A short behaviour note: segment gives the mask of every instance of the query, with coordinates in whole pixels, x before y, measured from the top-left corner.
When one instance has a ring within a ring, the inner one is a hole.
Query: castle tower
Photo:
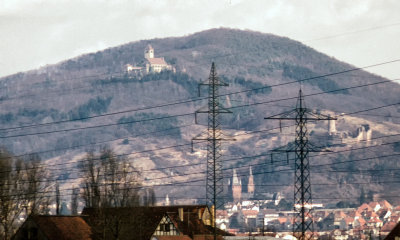
[[[254,185],[254,180],[252,172],[252,168],[250,166],[250,170],[248,184],[248,191],[249,197],[253,197],[254,195],[255,186]]]
[[[359,142],[364,141],[362,140],[366,140],[365,139],[366,132],[364,126],[362,126],[358,128],[357,131],[356,141]]]
[[[234,201],[236,202],[240,201],[241,197],[242,190],[241,181],[238,177],[236,171],[236,169],[233,170],[232,188],[232,193]]]
[[[332,119],[329,119],[328,122],[328,129],[329,135],[335,135],[337,133],[336,126],[336,120]]]
[[[367,145],[369,146],[371,143],[372,135],[372,131],[371,127],[367,124],[365,126],[364,124],[365,132],[365,140]]]
[[[148,44],[144,51],[144,56],[147,60],[148,59],[154,58],[154,51],[153,47],[149,44]]]

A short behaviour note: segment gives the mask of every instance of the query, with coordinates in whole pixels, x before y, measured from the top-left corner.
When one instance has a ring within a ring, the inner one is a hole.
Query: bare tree
[[[144,191],[143,196],[143,205],[146,206],[154,206],[156,202],[156,200],[155,193],[153,188],[148,188]]]
[[[25,197],[24,199],[26,208],[26,216],[33,214],[45,213],[48,208],[49,200],[46,190],[49,186],[49,182],[46,180],[47,176],[47,172],[41,161],[40,157],[36,154],[32,154],[25,158],[23,162],[24,169],[24,173],[22,177],[23,181],[20,185],[24,187]]]
[[[99,178],[100,172],[100,168],[95,160],[95,156],[93,152],[87,152],[85,159],[81,162],[80,168],[83,175],[84,180],[82,182],[83,191],[82,196],[86,207],[99,207],[100,197]]]
[[[139,191],[141,187],[140,172],[128,162],[126,158],[118,157],[111,149],[105,148],[96,156],[93,152],[88,152],[80,168],[84,177],[82,183],[83,192],[82,195],[86,207],[118,207],[135,206],[139,205]]]
[[[78,213],[78,201],[79,189],[77,188],[73,188],[71,198],[71,214],[73,215],[77,215]]]
[[[3,148],[0,151],[0,228],[1,226],[0,233],[1,237],[6,240],[10,238],[14,230],[17,218],[19,217],[23,210],[23,202],[21,202],[23,192],[21,186],[20,182],[22,178],[23,174],[22,163],[21,161],[15,162],[13,156],[7,152]]]
[[[56,215],[60,215],[60,204],[61,206],[60,199],[60,195],[59,184],[60,183],[56,182]]]
[[[31,155],[23,160],[13,156],[4,149],[0,149],[0,237],[3,239],[8,240],[21,223],[18,221],[20,217],[25,217],[32,213],[40,213],[44,208],[45,202],[44,191],[46,185],[44,179],[46,175],[46,172],[44,168],[40,163],[40,158],[36,155]]]
[[[97,209],[99,215],[102,220],[102,235],[104,239],[118,239],[122,230],[122,219],[120,215],[114,213],[106,210],[112,207],[123,207],[138,206],[140,202],[141,178],[140,172],[133,166],[129,163],[127,159],[116,155],[111,149],[104,148],[97,155],[92,152],[88,152],[80,168],[84,177],[81,183],[82,189],[82,197],[85,203],[86,207],[92,207]]]

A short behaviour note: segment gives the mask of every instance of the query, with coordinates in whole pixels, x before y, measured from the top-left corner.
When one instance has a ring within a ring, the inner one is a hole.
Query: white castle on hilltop
[[[148,44],[144,51],[145,64],[146,65],[142,67],[138,66],[134,66],[130,64],[126,64],[126,71],[129,73],[143,73],[143,72],[147,74],[150,73],[158,73],[164,70],[170,70],[175,71],[175,69],[165,61],[164,57],[158,58],[155,57],[155,52],[153,47],[149,44]]]

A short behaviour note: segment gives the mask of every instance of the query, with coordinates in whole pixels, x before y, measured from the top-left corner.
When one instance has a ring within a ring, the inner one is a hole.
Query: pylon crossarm
[[[199,113],[209,112],[208,111],[204,109],[207,109],[207,107],[203,107],[201,108],[200,109],[195,111],[195,124],[198,124],[198,116],[197,118],[198,114]]]
[[[221,108],[220,106],[218,111],[201,110],[197,110],[195,113],[195,114],[198,113],[232,113],[230,110],[226,109],[221,109]]]
[[[313,144],[310,141],[308,144],[309,148],[308,152],[332,152],[329,148],[321,147],[322,146],[317,146]]]
[[[232,113],[232,111],[227,108],[226,108],[221,105],[219,105],[219,113]]]
[[[278,114],[267,117],[264,117],[264,119],[281,120],[293,120],[293,117],[290,117],[291,114],[296,114],[296,109],[295,109],[282,113]]]
[[[323,114],[315,113],[311,110],[310,109],[306,109],[306,113],[305,114],[309,120],[337,120],[337,118],[336,117],[332,117],[328,115]],[[307,116],[312,116],[310,117]]]

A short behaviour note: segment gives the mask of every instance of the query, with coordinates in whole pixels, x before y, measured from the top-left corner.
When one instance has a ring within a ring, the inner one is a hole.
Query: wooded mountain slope
[[[17,155],[34,152],[38,152],[50,164],[78,161],[87,150],[109,145],[119,154],[126,154],[137,167],[142,168],[146,184],[159,186],[154,188],[158,197],[163,198],[167,192],[177,198],[204,198],[205,163],[205,145],[196,145],[193,154],[190,148],[190,139],[206,129],[206,116],[199,116],[199,125],[194,125],[194,111],[207,104],[206,99],[198,100],[198,84],[207,80],[212,62],[216,63],[218,75],[229,87],[220,87],[222,103],[234,113],[221,116],[222,127],[227,135],[236,135],[237,142],[224,142],[223,158],[226,184],[232,175],[232,169],[237,168],[245,185],[250,165],[252,166],[256,182],[256,198],[265,198],[270,193],[282,191],[291,199],[293,178],[293,162],[291,158],[286,165],[286,154],[279,154],[271,161],[270,150],[287,144],[294,139],[294,127],[285,128],[280,132],[278,122],[264,120],[265,117],[287,111],[295,107],[300,84],[291,82],[301,81],[307,107],[322,113],[339,116],[336,123],[337,135],[328,135],[328,122],[309,122],[310,141],[319,146],[330,146],[331,153],[310,153],[314,199],[318,202],[356,201],[362,191],[372,194],[390,195],[389,201],[393,201],[398,193],[396,186],[396,171],[400,170],[396,160],[400,147],[397,136],[392,136],[400,133],[398,99],[400,88],[398,84],[362,70],[345,72],[355,67],[332,58],[290,39],[262,33],[229,29],[213,29],[182,37],[145,40],[126,44],[94,53],[84,55],[53,65],[0,79],[2,105],[0,116],[2,144]],[[126,64],[140,66],[144,64],[143,50],[149,43],[154,47],[156,57],[164,57],[167,62],[176,68],[176,72],[164,72],[142,76],[125,75]],[[58,178],[60,172],[66,184],[78,184],[76,165],[72,164],[64,168],[57,168],[52,178]],[[199,179],[199,183],[164,186],[166,182],[184,182],[189,179]],[[361,129],[372,130],[371,141],[364,142]],[[201,93],[203,97],[208,93],[206,87],[202,87]],[[369,111],[361,111],[387,105],[391,106]],[[284,121],[283,126],[293,126],[293,122]],[[33,124],[34,127],[14,128]],[[168,104],[182,101],[182,104]]]

